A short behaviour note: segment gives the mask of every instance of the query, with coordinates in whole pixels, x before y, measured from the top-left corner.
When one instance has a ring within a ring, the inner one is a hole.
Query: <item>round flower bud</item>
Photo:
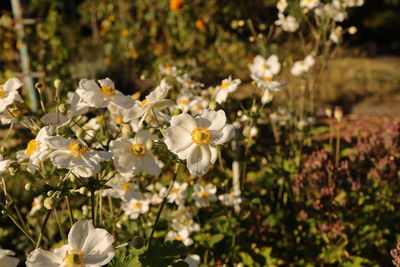
[[[79,190],[79,193],[82,195],[87,195],[88,191],[89,190],[85,187],[81,187]]]
[[[357,29],[355,26],[351,26],[348,30],[349,34],[352,35],[356,34],[358,30]]]
[[[55,198],[51,197],[48,197],[44,200],[43,204],[46,209],[51,210],[55,208],[56,204]]]
[[[38,89],[42,89],[44,87],[43,83],[40,82],[36,82],[38,83],[35,83],[35,88]]]
[[[66,114],[68,111],[69,107],[68,106],[70,105],[63,103],[58,106],[58,111],[61,113]]]
[[[17,169],[13,167],[9,167],[8,170],[11,176],[12,175],[13,177],[13,174],[14,176],[17,171]]]
[[[32,188],[32,184],[30,183],[26,183],[25,185],[25,189],[26,191],[30,191]]]
[[[145,241],[143,237],[139,236],[135,236],[132,240],[132,244],[135,249],[140,249],[144,247],[145,245]]]
[[[209,109],[214,110],[217,108],[217,103],[215,101],[211,101],[209,104]]]
[[[147,139],[146,146],[148,150],[152,150],[154,147],[154,141],[150,139],[148,141]]]
[[[238,118],[239,117],[243,116],[243,111],[241,110],[240,109],[237,113]]]
[[[51,197],[54,193],[54,191],[53,190],[50,190],[47,192],[47,196]]]
[[[63,85],[63,83],[60,79],[56,79],[54,82],[54,87],[59,90],[61,90]]]
[[[173,109],[172,115],[178,115],[182,113],[182,110],[180,109],[175,109],[174,111]]]
[[[69,176],[69,180],[73,183],[75,183],[76,179],[76,176],[75,175],[71,173]]]
[[[75,133],[76,137],[80,138],[78,139],[83,139],[86,135],[86,131],[84,129],[80,128],[78,128]]]
[[[128,136],[130,136],[131,135],[133,131],[132,132],[132,128],[130,124],[123,124],[122,128],[121,130],[123,135]]]

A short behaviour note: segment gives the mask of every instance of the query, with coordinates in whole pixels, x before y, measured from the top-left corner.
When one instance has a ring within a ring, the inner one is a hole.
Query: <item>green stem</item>
[[[90,191],[91,195],[90,193],[91,197],[91,213],[92,217],[93,225],[96,226],[95,208],[95,196],[94,193],[96,192],[92,190]]]
[[[57,209],[55,209],[55,213],[56,219],[59,229],[61,236],[64,241],[66,241],[66,238],[65,233],[62,226],[58,213]]]
[[[41,226],[41,228],[38,240],[36,243],[36,248],[39,248],[43,237],[43,233],[46,225],[50,216],[52,210],[48,210],[46,214],[45,218]]]
[[[67,194],[65,197],[67,205],[67,206],[69,213],[69,218],[71,226],[74,224],[74,219],[72,211],[70,204],[69,197]]]

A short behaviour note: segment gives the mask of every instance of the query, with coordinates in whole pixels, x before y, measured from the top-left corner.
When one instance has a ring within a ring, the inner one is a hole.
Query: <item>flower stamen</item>
[[[26,150],[26,154],[29,156],[33,154],[35,152],[39,150],[39,144],[37,140],[33,139],[28,142]]]
[[[63,257],[63,262],[66,264],[63,266],[70,267],[80,267],[84,266],[84,262],[83,258],[84,256],[84,252],[80,250],[76,249],[72,249],[69,253],[68,252],[64,258]]]
[[[211,136],[210,132],[206,129],[202,127],[196,127],[191,133],[192,140],[195,144],[200,145],[208,144],[210,140]]]
[[[131,153],[137,156],[143,156],[147,154],[147,152],[144,145],[139,143],[137,144],[135,144],[131,145],[130,149]]]
[[[102,88],[101,86],[101,91],[104,95],[108,97],[116,95],[116,89],[111,86],[103,86]]]
[[[68,149],[73,156],[76,157],[80,156],[88,150],[88,147],[76,141],[73,142],[72,142],[68,145]]]

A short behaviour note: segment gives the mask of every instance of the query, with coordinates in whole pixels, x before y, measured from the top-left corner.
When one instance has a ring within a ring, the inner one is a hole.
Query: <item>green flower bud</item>
[[[26,183],[25,186],[25,190],[27,191],[31,191],[32,187],[32,184],[30,183]]]
[[[88,192],[88,189],[86,187],[81,187],[79,190],[79,192],[81,195],[85,195],[86,196]]]
[[[172,115],[178,115],[182,113],[182,110],[180,109],[175,109],[174,111],[173,109]]]
[[[145,245],[145,241],[143,237],[139,236],[135,236],[132,240],[132,244],[135,249],[140,249],[144,247]]]
[[[63,86],[63,82],[59,79],[56,79],[54,82],[54,87],[59,90],[61,90]]]
[[[45,208],[49,210],[51,210],[55,208],[56,204],[55,198],[51,197],[47,197],[44,201],[43,203]]]

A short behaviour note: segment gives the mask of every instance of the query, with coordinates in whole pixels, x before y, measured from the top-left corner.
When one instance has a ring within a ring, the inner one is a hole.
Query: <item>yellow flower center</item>
[[[88,147],[76,141],[72,141],[68,146],[68,150],[71,152],[69,153],[75,157],[77,157],[81,155],[87,151],[88,149]]]
[[[135,155],[136,156],[143,156],[147,154],[147,152],[144,145],[139,143],[137,144],[135,144],[131,145],[130,149],[131,153]]]
[[[178,103],[180,105],[185,105],[189,103],[189,100],[185,99],[181,99],[183,100],[179,100]]]
[[[175,239],[179,241],[182,241],[184,239],[179,235],[177,235]]]
[[[119,115],[115,117],[115,120],[117,124],[122,124],[123,122],[123,117],[120,115]]]
[[[208,198],[209,197],[209,193],[207,191],[203,191],[199,193],[199,196],[202,198]]]
[[[140,202],[135,202],[132,207],[134,208],[132,209],[141,209],[141,208],[143,204]]]
[[[267,76],[263,77],[263,80],[267,82],[273,81],[272,80],[272,78]]]
[[[220,87],[222,89],[226,89],[231,83],[228,81],[226,81],[222,83]]]
[[[204,108],[199,104],[195,104],[194,107],[195,110],[200,110]]]
[[[189,84],[193,84],[195,82],[191,79],[187,79],[187,83]]]
[[[4,88],[0,87],[0,98],[5,98],[6,96],[6,90],[5,92]]]
[[[32,205],[32,208],[38,206],[38,203],[35,201],[33,201],[31,205]]]
[[[196,127],[191,133],[192,140],[195,144],[200,145],[208,144],[210,140],[211,136],[209,131],[206,129],[202,127]]]
[[[167,66],[163,69],[167,72],[171,72],[172,71],[172,67],[171,66]]]
[[[310,4],[314,2],[314,0],[306,0],[307,3]]]
[[[121,185],[122,190],[127,191],[129,191],[131,189],[132,185],[133,184],[127,183],[125,183]]]
[[[103,86],[105,87],[101,87],[101,91],[104,95],[108,97],[113,96],[116,94],[116,89],[111,86]]]
[[[73,249],[64,257],[63,262],[66,264],[63,266],[68,267],[83,267],[84,265],[83,256],[84,258],[84,252],[80,250],[76,249]]]
[[[141,101],[140,104],[142,106],[146,105],[148,101],[149,100],[145,99]]]
[[[171,190],[171,194],[177,194],[181,191],[180,190],[179,188],[175,188]]]
[[[271,67],[269,65],[265,63],[264,65],[263,63],[263,68],[265,69],[269,69]]]
[[[29,156],[33,154],[35,152],[39,150],[39,144],[37,140],[33,139],[28,142],[26,150],[26,154]]]

